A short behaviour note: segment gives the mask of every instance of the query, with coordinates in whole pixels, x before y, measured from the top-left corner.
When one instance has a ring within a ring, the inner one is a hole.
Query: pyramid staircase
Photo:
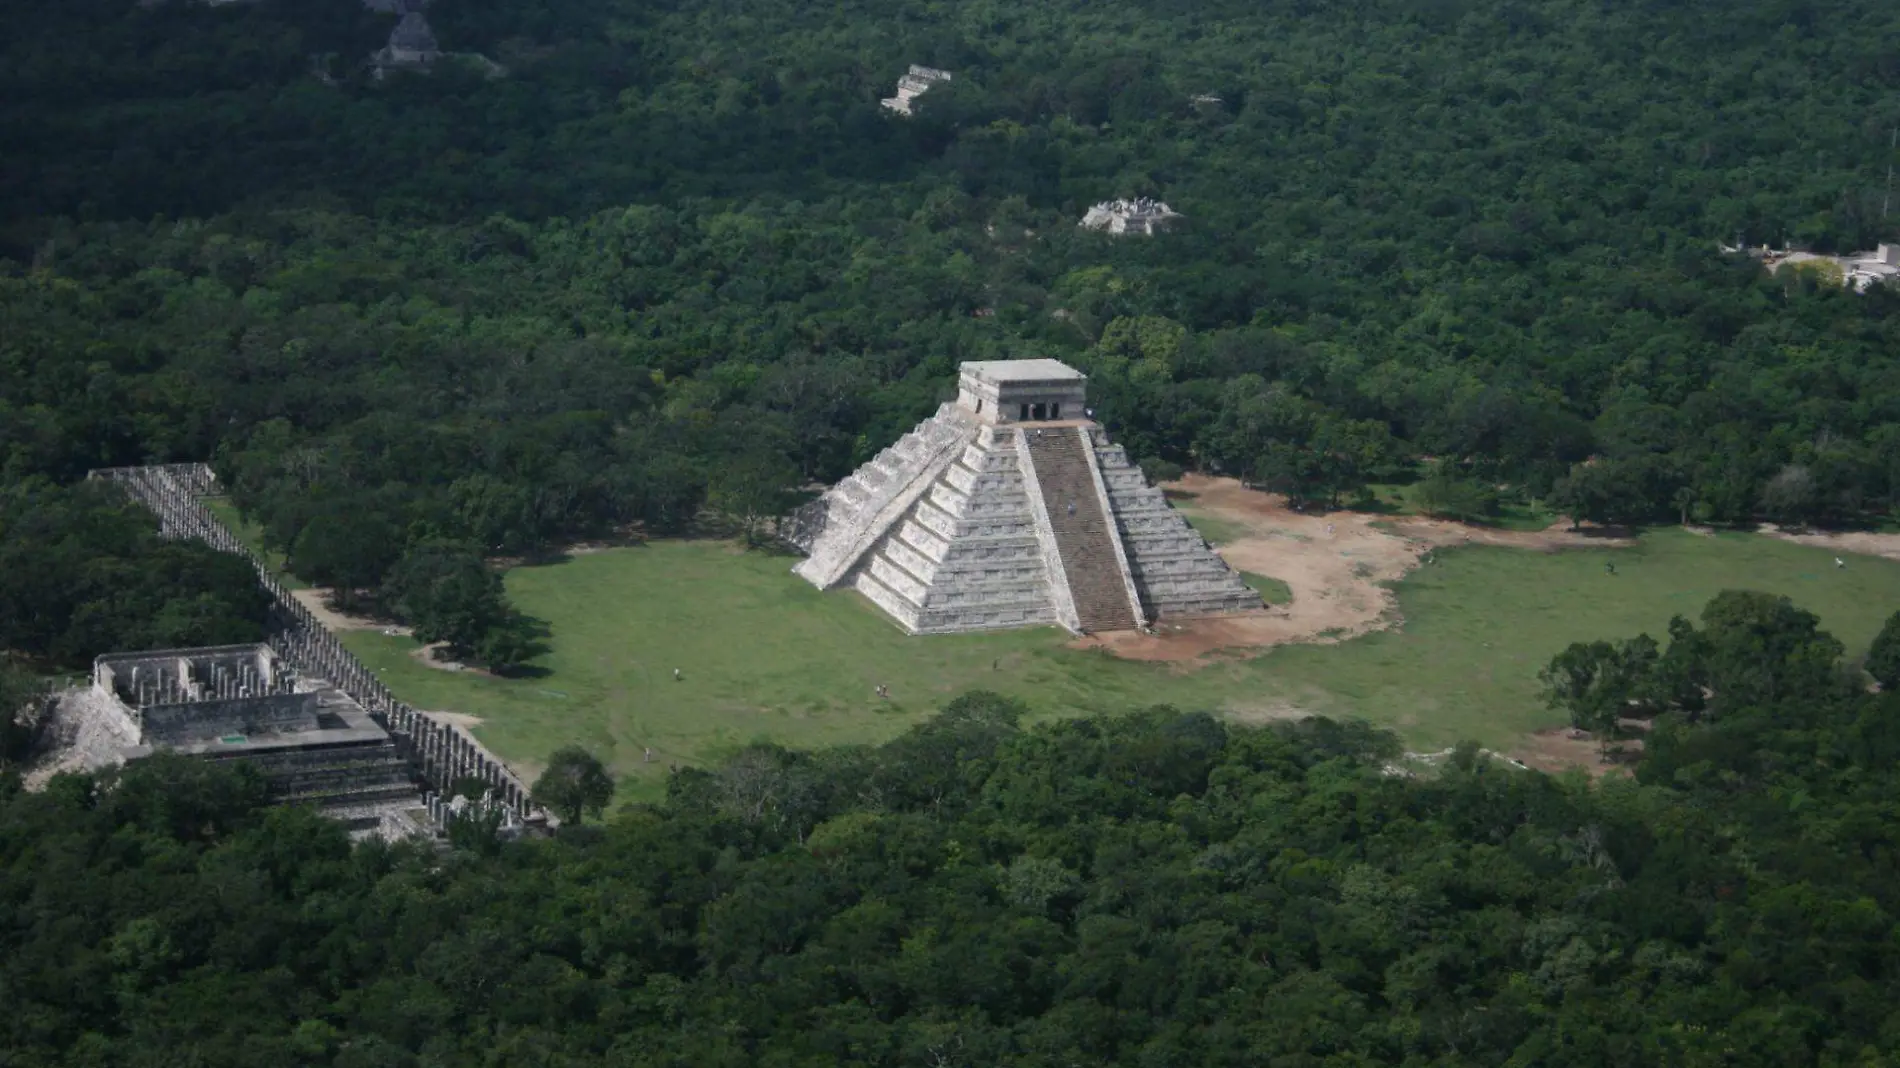
[[[1112,522],[1105,514],[1089,440],[1076,426],[1018,431],[1027,446],[1027,456],[1054,539],[1080,631],[1132,630],[1139,626],[1138,606],[1131,602],[1130,576]]]

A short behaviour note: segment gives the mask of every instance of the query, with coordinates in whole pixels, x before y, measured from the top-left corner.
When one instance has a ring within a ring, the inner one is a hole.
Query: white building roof
[[[997,383],[1016,382],[1083,381],[1087,376],[1056,359],[1035,359],[964,362],[960,369],[962,374]]]

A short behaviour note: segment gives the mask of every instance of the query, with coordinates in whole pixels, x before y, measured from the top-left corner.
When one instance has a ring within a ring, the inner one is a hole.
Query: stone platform
[[[95,734],[118,741],[115,753],[94,755],[115,763],[165,751],[216,761],[242,761],[263,773],[275,803],[310,805],[360,831],[417,823],[424,802],[415,772],[393,737],[356,701],[324,679],[302,676],[265,644],[106,655],[96,659],[85,712],[108,722]]]

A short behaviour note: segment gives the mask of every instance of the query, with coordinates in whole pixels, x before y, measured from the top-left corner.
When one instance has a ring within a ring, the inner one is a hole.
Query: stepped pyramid
[[[793,571],[822,589],[852,585],[912,633],[938,633],[1053,624],[1077,633],[1133,629],[1160,618],[1261,609],[1261,600],[1185,521],[1087,414],[1084,375],[1056,360],[973,361],[962,365],[958,397],[792,518],[790,540],[808,555]]]

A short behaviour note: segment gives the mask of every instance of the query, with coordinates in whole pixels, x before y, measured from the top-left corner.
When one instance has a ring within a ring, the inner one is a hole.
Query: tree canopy
[[[1088,372],[1094,409],[1139,460],[1225,472],[1325,503],[1435,460],[1428,503],[1447,514],[1483,516],[1504,495],[1551,500],[1587,520],[1841,521],[1887,513],[1900,499],[1896,292],[1854,292],[1717,253],[1718,239],[1854,250],[1892,236],[1882,194],[1900,65],[1892,5],[1752,2],[1724,9],[1564,0],[1193,7],[1062,2],[1018,11],[891,3],[704,5],[456,0],[429,12],[447,50],[485,53],[509,69],[493,80],[458,62],[378,80],[361,63],[393,21],[347,1],[139,5],[85,0],[23,7],[0,46],[0,316],[0,473],[69,479],[98,464],[211,459],[274,546],[342,591],[376,588],[409,547],[443,538],[510,555],[613,529],[686,530],[708,506],[753,537],[798,484],[839,479],[931,411],[963,359],[1052,355]],[[1137,193],[1162,196],[1187,216],[1177,233],[1119,241],[1074,225],[1092,202]],[[876,106],[910,61],[953,70],[904,120]]]
[[[271,602],[248,562],[196,542],[160,540],[157,518],[109,484],[90,482],[62,488],[37,479],[0,487],[0,662],[9,649],[46,669],[89,670],[94,657],[103,653],[261,641]]]
[[[1721,1064],[1789,1066],[1877,1062],[1889,1050],[1900,900],[1890,841],[1900,735],[1891,694],[1824,701],[1767,692],[1755,709],[1688,726],[1645,758],[1636,781],[1549,777],[1485,759],[1465,746],[1437,773],[1395,775],[1396,739],[1368,727],[1318,720],[1251,729],[1164,707],[1131,716],[1020,726],[1022,708],[976,693],[884,746],[805,752],[751,746],[712,768],[678,770],[663,801],[549,840],[502,843],[470,831],[455,852],[349,843],[342,828],[301,810],[261,808],[262,791],[224,766],[157,758],[93,779],[65,776],[39,795],[0,790],[0,980],[12,1000],[0,1041],[20,1065],[195,1063],[690,1065],[1447,1064]]]

